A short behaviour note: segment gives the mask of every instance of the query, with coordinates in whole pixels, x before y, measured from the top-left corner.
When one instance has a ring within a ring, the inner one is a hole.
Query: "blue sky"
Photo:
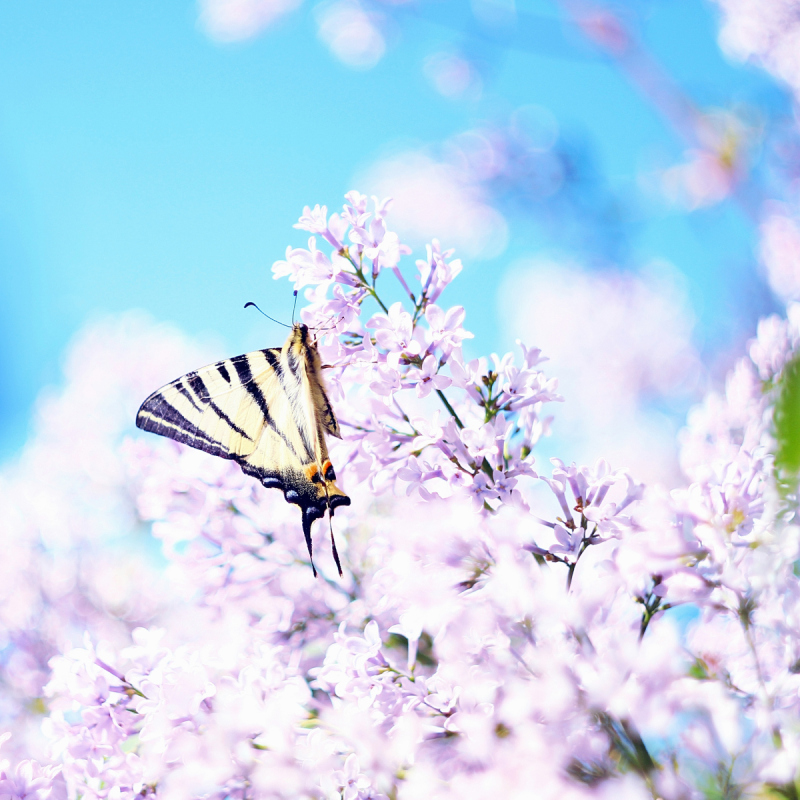
[[[506,46],[479,44],[490,69],[481,101],[450,102],[436,93],[423,74],[424,57],[448,43],[474,47],[464,3],[422,4],[419,13],[402,13],[388,54],[372,71],[355,71],[337,62],[317,40],[310,6],[305,6],[256,39],[231,45],[214,44],[198,27],[194,2],[84,0],[66,5],[30,0],[0,4],[0,177],[0,455],[9,456],[24,443],[34,399],[43,387],[59,382],[60,359],[71,336],[90,318],[139,307],[161,320],[171,320],[192,335],[216,334],[235,352],[277,344],[282,330],[241,310],[245,301],[255,300],[276,317],[290,316],[290,286],[272,282],[269,268],[290,243],[301,244],[304,237],[291,227],[305,204],[338,205],[358,172],[386,153],[403,146],[433,145],[483,120],[500,119],[519,104],[534,103],[552,110],[564,134],[585,143],[608,190],[625,199],[634,214],[629,263],[665,257],[686,275],[698,319],[698,346],[714,352],[742,339],[771,301],[754,277],[754,226],[733,203],[690,216],[642,197],[637,180],[644,161],[656,154],[679,160],[684,146],[653,108],[619,72],[564,29],[548,2],[519,3],[536,24]],[[773,109],[788,105],[783,93],[759,72],[726,62],[716,45],[715,8],[698,0],[664,0],[639,4],[640,31],[648,47],[696,102],[707,107],[744,101]],[[510,218],[512,235],[507,252],[493,260],[468,262],[449,299],[464,304],[481,353],[507,346],[495,294],[504,270],[516,257],[555,250],[569,253],[570,244],[534,221]]]

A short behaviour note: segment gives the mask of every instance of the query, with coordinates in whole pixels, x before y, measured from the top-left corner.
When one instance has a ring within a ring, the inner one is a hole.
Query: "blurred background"
[[[94,0],[60,3],[0,3],[0,314],[0,458],[11,459],[25,443],[39,393],[58,382],[68,342],[83,328],[109,315],[139,308],[203,341],[209,360],[282,342],[285,330],[241,308],[250,299],[280,320],[291,317],[291,286],[271,279],[270,265],[308,237],[291,227],[306,204],[338,209],[348,189],[396,198],[389,221],[415,249],[434,236],[464,260],[465,270],[442,301],[466,306],[470,357],[512,349],[517,336],[548,353],[566,399],[543,453],[590,461],[602,455],[652,481],[679,482],[676,436],[688,408],[724,378],[760,319],[800,295],[797,175],[800,161],[793,90],[800,89],[800,23],[791,0],[638,0],[598,3],[563,0],[219,0],[123,3]]]

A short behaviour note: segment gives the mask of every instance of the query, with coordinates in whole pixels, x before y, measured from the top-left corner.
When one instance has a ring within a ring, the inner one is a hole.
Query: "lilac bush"
[[[603,460],[587,465],[535,461],[536,444],[549,431],[560,397],[542,352],[519,342],[519,352],[472,360],[464,308],[447,306],[446,291],[463,266],[434,239],[411,269],[410,250],[389,227],[389,204],[350,192],[340,213],[306,207],[296,227],[311,234],[307,248],[289,248],[272,272],[305,294],[302,319],[315,333],[344,438],[330,447],[340,482],[354,500],[333,518],[345,573],[339,579],[331,554],[318,548],[318,579],[312,573],[295,508],[244,475],[236,465],[155,437],[120,438],[137,402],[161,379],[167,360],[191,367],[189,347],[177,334],[124,322],[117,333],[107,327],[80,344],[67,390],[49,401],[37,437],[0,486],[6,549],[2,626],[4,735],[0,798],[344,798],[666,798],[797,796],[800,761],[800,541],[793,484],[775,469],[774,409],[800,340],[800,305],[766,320],[720,394],[712,394],[692,413],[681,438],[686,486],[666,492]],[[73,433],[77,411],[94,402],[96,427]]]

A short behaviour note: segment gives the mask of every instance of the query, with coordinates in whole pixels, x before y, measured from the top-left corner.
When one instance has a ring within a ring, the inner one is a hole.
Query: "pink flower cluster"
[[[800,89],[800,59],[798,48],[800,37],[796,0],[774,0],[764,3],[753,0],[716,0],[724,14],[719,39],[723,51],[740,60],[753,62],[764,68],[787,84],[797,93]]]
[[[3,687],[3,726],[11,733],[0,768],[0,798],[213,800],[299,797],[353,800],[510,797],[682,799],[793,791],[800,759],[800,583],[793,569],[800,555],[795,498],[775,482],[773,412],[783,372],[800,344],[800,306],[762,322],[749,353],[731,374],[724,394],[713,394],[690,417],[681,448],[688,486],[668,493],[607,464],[534,466],[534,448],[551,423],[543,408],[559,398],[540,351],[520,345],[521,357],[468,358],[464,309],[447,307],[443,294],[462,266],[434,241],[411,278],[404,262],[409,252],[387,225],[388,206],[350,192],[340,214],[307,207],[297,226],[313,235],[307,248],[291,248],[273,271],[306,291],[303,319],[315,332],[344,438],[331,449],[341,484],[354,500],[334,517],[345,575],[339,579],[331,556],[320,555],[313,578],[295,508],[245,476],[236,465],[164,440],[128,439],[120,446],[120,425],[109,420],[97,433],[76,499],[59,493],[56,504],[34,516],[23,491],[38,478],[21,468],[3,484],[9,560],[25,569],[13,609],[0,616],[0,630],[15,691]],[[142,562],[134,595],[118,606],[96,600],[109,561],[93,560],[84,529],[96,540],[126,531],[116,561],[125,562],[138,544]],[[139,382],[108,369],[98,387],[139,392]],[[49,521],[75,514],[56,547],[46,547]],[[77,396],[73,388],[51,402],[50,415],[66,419]],[[50,438],[53,477],[72,442]],[[90,361],[105,350],[107,336],[82,353]],[[106,454],[105,470],[92,472],[91,453]],[[99,517],[83,506],[91,496],[103,501]],[[139,330],[131,342],[144,342],[153,333]]]
[[[418,282],[412,291],[399,267],[400,258],[410,252],[386,226],[387,202],[375,204],[370,212],[367,197],[351,191],[342,213],[328,216],[326,207],[306,208],[296,227],[313,234],[306,249],[288,249],[286,259],[273,265],[275,278],[289,277],[297,288],[313,284],[307,295],[312,304],[303,310],[303,320],[319,330],[319,348],[324,362],[331,367],[326,376],[335,398],[348,400],[338,415],[349,436],[337,460],[375,493],[404,482],[407,494],[416,493],[425,499],[469,495],[477,505],[492,508],[493,501],[525,503],[516,485],[520,477],[534,475],[528,455],[549,422],[540,415],[544,404],[559,399],[554,381],[537,368],[544,360],[538,350],[522,347],[522,363],[517,365],[511,353],[501,358],[466,360],[461,344],[473,335],[463,327],[465,312],[460,306],[444,310],[438,303],[443,290],[460,273],[462,265],[435,240],[428,246],[425,259],[416,260]],[[378,294],[377,281],[382,272],[391,272],[408,301],[386,305]],[[380,309],[363,321],[360,313],[366,301],[374,301]],[[316,235],[334,248],[329,256],[316,248]],[[433,407],[434,396],[442,405]]]

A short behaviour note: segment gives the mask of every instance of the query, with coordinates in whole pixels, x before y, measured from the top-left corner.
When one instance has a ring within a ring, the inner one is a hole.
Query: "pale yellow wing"
[[[319,357],[314,347],[307,344],[307,328],[296,325],[283,348],[259,350],[219,362],[189,373],[154,392],[140,407],[136,420],[137,426],[221,457],[236,460],[245,472],[261,481],[267,487],[280,488],[289,502],[299,505],[303,513],[303,531],[311,554],[310,526],[314,520],[341,505],[348,505],[351,501],[336,484],[325,441],[325,431],[339,437],[339,429],[320,376]]]
[[[265,426],[271,421],[268,398],[279,389],[279,381],[266,353],[271,353],[273,359],[275,351],[257,351],[218,362],[187,374],[151,394],[140,407],[136,421],[138,427],[173,439],[221,457],[238,458],[255,451]]]

